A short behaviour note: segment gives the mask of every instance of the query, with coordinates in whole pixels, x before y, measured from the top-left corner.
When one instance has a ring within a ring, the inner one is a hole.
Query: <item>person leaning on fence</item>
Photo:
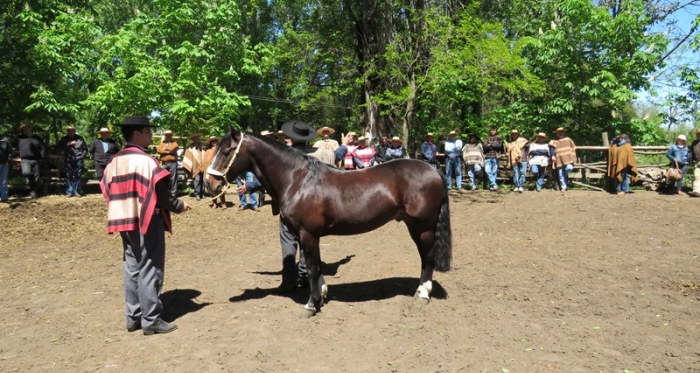
[[[210,136],[204,143],[207,148],[205,152],[202,167],[205,173],[209,167],[216,153],[216,150],[221,139],[220,137],[214,136]],[[217,203],[216,199],[212,199],[212,205],[209,206],[214,209],[221,207],[222,210],[227,208],[225,197],[225,193],[222,193],[219,198],[219,202]]]
[[[76,129],[73,125],[66,128],[67,135],[61,138],[58,144],[58,148],[64,153],[64,164],[66,176],[66,197],[79,197],[80,195],[82,170],[85,156],[87,153],[87,147],[85,141],[81,136],[76,134]]]
[[[477,190],[477,176],[482,173],[484,162],[484,156],[483,147],[478,136],[474,133],[469,134],[469,142],[464,146],[462,154],[463,159],[469,180],[470,180],[471,190]]]
[[[536,191],[541,192],[544,182],[546,170],[553,153],[552,149],[546,141],[546,133],[541,132],[536,135],[535,142],[530,143],[528,154],[529,158],[528,162],[530,166],[531,172],[536,178]]]
[[[354,166],[358,169],[362,169],[374,166],[376,153],[373,147],[367,145],[367,140],[364,136],[358,137],[358,146],[352,151],[351,155],[353,159]]]
[[[92,142],[88,150],[93,158],[96,171],[97,180],[100,182],[104,174],[104,170],[107,165],[110,162],[114,155],[118,153],[120,149],[118,144],[110,136],[113,132],[106,128],[101,128],[97,133],[100,137]]]
[[[430,164],[434,168],[438,169],[438,165],[437,156],[439,156],[436,145],[434,141],[434,137],[433,133],[426,133],[426,140],[421,144],[421,150],[422,160]]]
[[[553,148],[552,160],[553,167],[557,170],[561,191],[562,192],[566,192],[569,182],[568,173],[573,171],[576,160],[576,147],[574,142],[566,134],[566,129],[559,127],[555,131],[557,138],[550,141],[549,145]]]
[[[489,181],[491,191],[497,191],[498,187],[497,183],[498,165],[499,167],[498,158],[504,151],[504,142],[497,134],[497,128],[494,126],[490,126],[489,134],[484,141],[483,145],[485,161],[485,171]]]
[[[4,203],[8,203],[9,196],[7,182],[8,175],[10,162],[12,157],[12,147],[9,141],[4,134],[0,133],[0,202]]]
[[[446,176],[448,189],[452,189],[452,179],[454,175],[456,190],[462,190],[462,161],[463,141],[457,138],[457,132],[453,130],[449,133],[449,137],[444,146],[446,158]]]
[[[38,187],[42,182],[40,174],[40,162],[45,158],[45,147],[43,141],[37,136],[33,134],[31,126],[25,123],[19,127],[21,134],[17,141],[17,146],[21,160],[21,167],[22,175],[28,178],[30,190],[30,198],[37,198],[38,194]]]
[[[696,129],[696,140],[693,141],[689,149],[690,155],[690,164],[694,166],[694,181],[692,187],[692,191],[688,193],[689,196],[694,197],[700,197],[700,129]]]
[[[161,317],[163,305],[159,298],[161,293],[164,276],[165,252],[165,230],[172,233],[170,216],[170,212],[180,213],[192,209],[188,204],[172,196],[170,189],[170,173],[159,165],[146,151],[152,140],[151,124],[146,116],[124,117],[121,131],[127,143],[108,165],[100,185],[104,197],[108,206],[107,219],[108,233],[119,233],[122,239],[123,249],[123,283],[125,294],[125,306],[126,328],[129,333],[143,328],[143,334],[148,335],[172,332],[178,328],[175,324],[164,321]]]
[[[686,144],[686,135],[678,135],[675,144],[670,147],[666,155],[671,162],[669,166],[675,168],[679,169],[681,173],[680,178],[676,182],[676,187],[675,194],[684,194],[682,191],[683,181],[683,177],[686,173],[688,164],[690,161],[690,154],[689,149]]]
[[[511,131],[511,142],[507,143],[508,165],[514,171],[513,178],[514,187],[513,191],[522,193],[524,190],[524,186],[527,169],[527,158],[529,143],[526,138],[520,137],[519,130],[515,129]]]
[[[630,193],[630,184],[638,181],[638,174],[635,156],[632,147],[630,139],[625,133],[616,137],[609,148],[608,155],[608,159],[607,176],[612,179],[616,180],[617,185],[616,188],[618,195],[625,195]]]
[[[161,165],[165,169],[170,172],[171,176],[170,183],[171,181],[170,189],[172,197],[177,197],[178,167],[178,159],[177,152],[179,148],[179,144],[173,140],[173,132],[167,129],[164,133],[164,138],[158,146],[157,151],[160,156]]]
[[[384,157],[385,161],[390,161],[396,159],[407,158],[407,153],[402,145],[402,141],[398,136],[394,136],[391,140],[391,145],[385,149]]]

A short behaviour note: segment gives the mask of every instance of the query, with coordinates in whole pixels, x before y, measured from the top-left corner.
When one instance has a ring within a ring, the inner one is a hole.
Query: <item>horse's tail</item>
[[[434,257],[435,263],[435,269],[441,272],[445,272],[451,270],[452,250],[452,243],[449,205],[448,188],[447,181],[444,175],[440,172],[444,187],[443,188],[442,202],[439,213],[437,225],[435,231]]]

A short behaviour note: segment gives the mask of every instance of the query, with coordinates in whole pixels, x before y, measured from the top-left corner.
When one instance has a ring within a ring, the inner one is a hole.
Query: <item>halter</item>
[[[241,133],[241,136],[239,140],[236,148],[233,155],[230,160],[223,172],[215,171],[210,165],[206,171],[206,174],[210,174],[216,176],[221,176],[225,183],[220,193],[213,197],[212,200],[214,201],[226,192],[230,184],[228,181],[226,176],[234,161],[239,152],[244,137],[244,133]],[[200,205],[204,204],[209,203],[208,199],[204,201],[194,205],[193,208]]]

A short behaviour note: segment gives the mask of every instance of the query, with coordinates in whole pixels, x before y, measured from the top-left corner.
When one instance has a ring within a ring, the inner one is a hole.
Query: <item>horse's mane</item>
[[[280,142],[276,140],[265,137],[255,133],[245,133],[245,136],[250,136],[260,140],[266,143],[282,153],[280,156],[293,160],[301,167],[304,166],[310,171],[305,181],[318,181],[323,169],[334,169],[334,167],[324,163],[313,157],[311,157],[298,149]],[[232,138],[232,135],[229,131],[220,142],[223,143],[230,138]]]

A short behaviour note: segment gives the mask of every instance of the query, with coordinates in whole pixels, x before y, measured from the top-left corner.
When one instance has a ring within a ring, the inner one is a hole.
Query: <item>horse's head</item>
[[[250,165],[249,157],[241,153],[241,143],[243,140],[243,134],[229,126],[229,131],[222,139],[212,160],[210,165],[206,171],[205,180],[205,187],[212,195],[216,195],[220,193],[225,184],[248,169]]]

